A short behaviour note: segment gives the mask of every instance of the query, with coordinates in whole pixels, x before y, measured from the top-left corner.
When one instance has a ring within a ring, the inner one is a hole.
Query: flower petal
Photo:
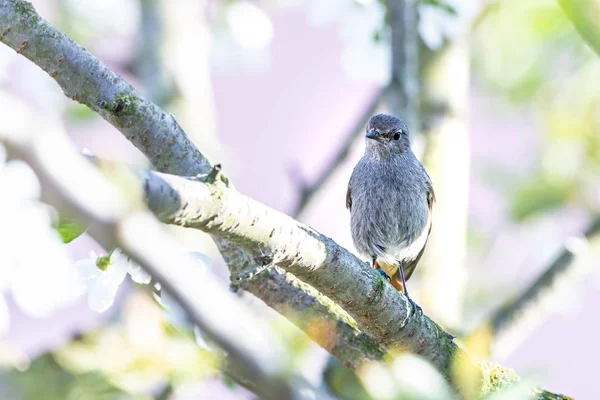
[[[119,286],[123,279],[119,280],[105,272],[100,275],[100,276],[90,288],[88,295],[88,304],[91,309],[98,312],[104,312],[114,303],[114,299]]]
[[[4,298],[4,296],[0,291],[0,337],[6,334],[8,331],[10,324],[10,315],[8,307]]]
[[[139,266],[135,265],[137,266],[130,266],[129,271],[128,271],[133,281],[140,284],[146,284],[150,283],[151,279],[151,275],[149,274]]]

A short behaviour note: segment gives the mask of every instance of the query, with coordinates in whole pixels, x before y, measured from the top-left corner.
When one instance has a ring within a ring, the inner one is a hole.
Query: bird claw
[[[417,304],[409,297],[407,296],[408,299],[411,305],[413,315],[419,313],[417,314],[423,315],[423,312],[421,307]],[[381,269],[377,269],[377,270],[387,281],[391,283],[391,279],[389,275],[383,270]]]
[[[391,278],[385,273],[386,272],[381,269],[376,270],[389,282],[391,282]]]
[[[414,315],[418,313],[419,315],[423,315],[423,312],[421,307],[417,304],[409,297],[408,299],[411,304],[413,316]]]

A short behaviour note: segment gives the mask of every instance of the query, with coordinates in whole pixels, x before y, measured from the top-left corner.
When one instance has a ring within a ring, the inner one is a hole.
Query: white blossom
[[[341,18],[344,12],[353,2],[352,0],[330,0],[326,1],[320,0],[306,0],[307,7],[307,11],[309,22],[317,26],[321,26],[330,23],[336,22],[337,19]]]
[[[80,287],[82,292],[87,294],[88,304],[90,308],[98,312],[105,312],[113,303],[118,289],[128,273],[134,282],[143,284],[147,284],[151,281],[151,277],[139,266],[132,261],[119,249],[115,249],[109,257],[100,257],[91,250],[89,258],[77,261],[74,265],[80,274]],[[103,262],[105,270],[103,270],[97,265]]]
[[[8,306],[3,296],[0,296],[0,336],[4,335],[8,332],[10,324],[10,317],[9,313]]]
[[[391,57],[391,52],[387,28],[384,21],[386,9],[384,5],[377,1],[335,0],[324,1],[320,0],[309,0],[305,3],[309,22],[316,26],[332,23],[337,24],[339,37],[342,42],[342,48],[340,62],[349,79],[369,81],[383,85],[387,84],[391,77],[390,71]]]
[[[40,317],[46,316],[56,309],[67,305],[75,300],[79,293],[73,290],[77,283],[77,276],[72,268],[68,253],[59,236],[51,227],[50,208],[39,202],[40,184],[35,174],[27,164],[21,161],[12,161],[5,163],[5,149],[0,145],[0,229],[0,252],[2,259],[0,266],[0,297],[5,292],[10,290],[17,305],[29,315]],[[0,302],[0,332],[8,328],[8,314],[3,297]]]
[[[273,26],[269,17],[258,7],[254,4],[248,1],[239,1],[230,5],[227,10],[227,22],[236,41],[242,46],[248,49],[255,50],[265,49],[271,44],[273,36]]]
[[[370,81],[382,85],[387,84],[391,78],[390,66],[391,62],[391,50],[389,40],[386,35],[385,22],[385,6],[378,2],[373,2],[361,6],[355,4],[348,8],[339,24],[339,34],[344,44],[341,56],[341,64],[349,78],[356,80]],[[377,35],[380,40],[375,40]]]
[[[141,284],[149,284],[151,280],[151,276],[144,270],[127,256],[119,249],[116,249],[112,254],[111,259],[112,265],[117,265],[121,267],[126,269],[129,274],[134,282]]]
[[[446,3],[456,11],[455,15],[441,7],[429,4],[421,4],[419,7],[419,20],[418,31],[425,44],[432,50],[438,50],[443,44],[445,39],[454,39],[465,33],[469,29],[480,5],[474,0],[447,0]]]
[[[93,0],[66,0],[65,5],[68,9],[74,21],[84,21],[80,23],[86,27],[85,34],[91,35],[100,34],[99,32],[108,32],[119,35],[130,36],[134,35],[139,24],[139,12],[137,2],[133,0],[105,0],[101,1]]]
[[[215,70],[221,73],[228,73],[237,72],[241,69],[250,73],[259,73],[268,67],[271,58],[270,47],[274,33],[274,29],[270,18],[265,12],[251,2],[243,1],[226,6],[224,17],[220,19],[212,26],[211,63]]]
[[[341,65],[350,79],[369,81],[384,85],[390,81],[391,50],[389,27],[385,22],[386,7],[378,0],[305,0],[306,11],[309,22],[314,25],[337,24],[342,45]],[[479,3],[475,0],[448,0],[444,2],[455,10],[455,15],[442,7],[429,4],[419,4],[419,14],[418,31],[425,44],[433,50],[439,49],[446,39],[454,39],[468,30],[479,8]]]
[[[88,259],[80,260],[75,263],[75,267],[80,273],[83,291],[87,293],[88,304],[90,308],[98,312],[104,312],[112,305],[118,288],[125,278],[127,271],[123,268],[123,264],[112,265],[108,265],[104,271],[100,269],[97,265],[99,258],[92,250]]]

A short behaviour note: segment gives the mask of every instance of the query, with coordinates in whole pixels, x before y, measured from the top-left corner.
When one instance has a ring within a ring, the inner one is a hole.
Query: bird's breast
[[[352,190],[351,229],[354,243],[358,251],[365,256],[377,256],[382,258],[382,264],[388,258],[389,264],[393,264],[392,260],[399,260],[413,258],[417,256],[427,240],[429,211],[426,194],[422,187],[405,175],[398,171],[392,172],[383,169],[379,171],[371,169],[354,178],[351,189]]]

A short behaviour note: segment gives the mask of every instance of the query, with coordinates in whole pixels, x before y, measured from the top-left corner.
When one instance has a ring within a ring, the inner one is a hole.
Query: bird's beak
[[[377,137],[377,132],[373,130],[370,131],[366,134],[366,138],[373,139],[377,139],[378,135]]]

